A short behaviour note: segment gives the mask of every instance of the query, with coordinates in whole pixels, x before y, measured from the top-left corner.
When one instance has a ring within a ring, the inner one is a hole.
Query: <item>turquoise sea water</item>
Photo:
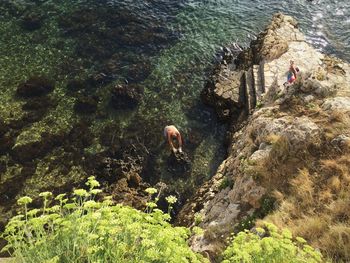
[[[54,170],[55,177],[65,178],[72,175],[67,171],[75,169],[81,173],[78,179],[97,171],[83,161],[101,158],[120,158],[110,148],[137,141],[147,148],[148,161],[143,164],[142,176],[154,185],[157,181],[165,181],[180,193],[190,194],[193,188],[211,176],[225,156],[224,140],[226,127],[216,121],[215,114],[201,103],[199,96],[208,75],[215,62],[217,53],[220,47],[234,41],[246,47],[266,25],[274,13],[282,12],[296,17],[309,42],[324,52],[350,60],[350,3],[346,1],[307,1],[207,0],[203,1],[185,0],[178,1],[158,0],[81,0],[77,1],[61,0],[2,0],[0,4],[0,118],[11,126],[7,136],[14,141],[1,154],[3,180],[0,185],[8,185],[13,178],[20,177],[22,184],[9,198],[29,192],[33,188],[40,192],[39,181],[51,178]],[[44,75],[55,81],[55,90],[49,97],[55,102],[39,116],[28,120],[27,114],[39,114],[36,110],[29,112],[23,108],[25,101],[15,96],[17,85],[34,75]],[[184,148],[192,162],[191,169],[182,177],[168,169],[169,152],[162,138],[163,127],[168,124],[175,124],[184,136],[185,143]],[[111,105],[111,91],[115,85],[126,83],[143,91],[139,105],[132,109],[114,109]],[[65,137],[29,160],[18,160],[12,151],[16,147],[41,140],[46,133]],[[75,109],[76,102],[82,98],[95,100],[98,109],[78,114]],[[69,90],[69,84],[73,79],[83,83],[78,90]],[[31,171],[27,177],[21,177],[22,171],[30,166]],[[75,137],[69,135],[80,129],[81,134]],[[83,144],[80,140],[81,136],[89,134]],[[53,186],[65,184],[56,182]],[[98,172],[103,177],[103,170]]]

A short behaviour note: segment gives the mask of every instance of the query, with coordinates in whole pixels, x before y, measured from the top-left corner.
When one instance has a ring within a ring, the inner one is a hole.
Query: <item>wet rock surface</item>
[[[201,95],[203,102],[214,107],[220,120],[228,120],[244,106],[244,98],[241,94],[241,80],[243,76],[241,72],[233,71],[236,67],[235,60],[240,51],[240,47],[236,44],[229,47],[224,47],[222,51],[222,60],[215,68],[210,78],[202,92]]]

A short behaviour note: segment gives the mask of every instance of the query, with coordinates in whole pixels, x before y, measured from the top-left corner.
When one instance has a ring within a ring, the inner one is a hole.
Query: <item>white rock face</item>
[[[332,111],[349,112],[350,114],[350,98],[348,97],[334,97],[336,98],[332,98],[326,99],[322,106],[324,110],[328,111]]]
[[[266,159],[270,155],[272,148],[272,146],[268,145],[266,148],[262,149],[260,149],[256,151],[250,156],[249,160],[254,163],[258,163]]]
[[[288,126],[282,134],[287,138],[290,144],[292,149],[296,151],[303,149],[307,146],[311,144],[315,144],[315,145],[319,144],[321,140],[320,135],[321,137],[321,131],[319,127],[312,121],[308,117],[295,118],[292,123]]]

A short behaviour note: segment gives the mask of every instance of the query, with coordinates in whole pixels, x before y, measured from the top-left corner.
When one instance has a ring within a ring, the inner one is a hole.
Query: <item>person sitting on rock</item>
[[[182,152],[182,139],[180,133],[177,128],[173,125],[169,125],[164,128],[164,136],[168,143],[171,148],[171,149],[175,154],[178,150],[181,154]],[[174,143],[177,144],[178,148],[177,149],[174,145]]]
[[[290,63],[290,67],[288,72],[287,81],[287,82],[291,84],[292,83],[296,80],[297,76],[297,72],[299,72],[299,68],[294,66],[294,61],[291,60]]]

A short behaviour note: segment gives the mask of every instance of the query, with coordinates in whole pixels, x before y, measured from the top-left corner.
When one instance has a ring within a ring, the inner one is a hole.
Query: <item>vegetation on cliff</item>
[[[60,194],[54,198],[50,192],[44,192],[39,195],[44,199],[42,209],[34,209],[28,210],[28,206],[33,200],[29,197],[22,197],[17,202],[24,206],[25,213],[12,218],[6,228],[4,235],[8,243],[4,250],[13,251],[13,256],[20,262],[145,262],[205,262],[202,256],[191,251],[186,241],[190,234],[190,230],[182,227],[172,227],[169,222],[171,206],[177,199],[171,196],[167,197],[169,205],[169,213],[164,213],[156,208],[156,204],[150,200],[147,205],[146,212],[142,212],[127,206],[113,205],[112,200],[106,196],[102,202],[93,201],[93,197],[102,191],[96,188],[100,184],[91,176],[86,184],[90,187],[89,191],[82,189],[76,189],[72,198],[67,198],[65,194]],[[147,190],[150,196],[155,193],[157,189],[149,188]]]
[[[350,183],[349,140],[345,135],[349,129],[350,125],[348,114],[340,111],[332,112],[325,112],[316,103],[312,108],[296,103],[293,107],[299,108],[298,112],[312,117],[314,121],[322,127],[325,133],[318,146],[313,149],[309,149],[302,154],[303,162],[298,161],[294,153],[289,151],[290,147],[284,148],[281,143],[286,138],[274,137],[273,147],[280,155],[270,155],[265,162],[255,166],[255,172],[258,177],[271,191],[277,200],[275,212],[270,215],[265,219],[281,227],[287,227],[296,235],[301,235],[315,247],[319,247],[323,253],[334,261],[347,261],[350,256],[350,217],[349,206],[350,194],[349,187]]]
[[[89,177],[87,184],[90,190],[80,189],[74,190],[71,199],[65,194],[60,194],[54,197],[51,192],[44,192],[39,195],[43,200],[43,205],[41,209],[27,209],[34,200],[27,196],[20,198],[17,203],[24,207],[24,214],[19,214],[11,219],[2,235],[9,243],[3,250],[10,252],[17,262],[129,262],[209,262],[201,255],[192,251],[188,245],[187,240],[192,233],[201,233],[200,228],[194,227],[190,229],[183,227],[174,227],[169,223],[172,206],[177,201],[175,196],[168,196],[166,199],[169,205],[167,214],[157,208],[158,197],[152,198],[158,191],[153,188],[146,188],[149,198],[144,212],[135,209],[127,206],[113,204],[109,196],[105,196],[103,201],[93,201],[96,195],[102,196],[99,182],[93,177]],[[285,262],[286,257],[292,262],[322,262],[321,254],[306,244],[305,240],[301,238],[292,239],[291,233],[287,230],[279,232],[276,226],[267,223],[265,229],[257,228],[255,233],[246,230],[238,234],[229,245],[223,254],[224,262],[268,262]]]
[[[230,245],[226,249],[223,254],[224,259],[221,263],[240,262],[254,262],[258,263],[271,262],[296,263],[307,262],[311,263],[322,262],[322,257],[320,253],[310,246],[307,243],[303,238],[299,237],[293,238],[291,232],[288,230],[278,231],[278,228],[274,225],[270,223],[265,223],[265,228],[256,228],[254,233],[247,230],[237,234]]]

